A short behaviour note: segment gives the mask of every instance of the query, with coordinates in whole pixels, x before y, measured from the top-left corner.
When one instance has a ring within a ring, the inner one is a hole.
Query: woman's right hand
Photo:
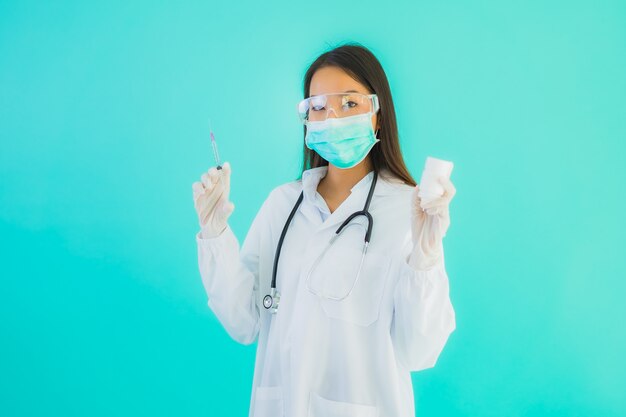
[[[234,204],[229,201],[231,167],[229,163],[225,162],[220,171],[215,167],[211,168],[201,176],[201,181],[194,182],[192,185],[194,204],[198,217],[203,239],[216,237],[222,233],[226,228],[228,218],[234,210]]]

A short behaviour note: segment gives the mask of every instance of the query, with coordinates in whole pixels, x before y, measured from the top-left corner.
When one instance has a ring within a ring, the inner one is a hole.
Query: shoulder
[[[415,188],[415,186],[406,183],[402,180],[394,176],[387,170],[382,170],[379,175],[380,189],[378,193],[384,195],[391,196],[401,200],[404,199],[409,198],[413,192]]]
[[[376,224],[372,236],[372,240],[376,239],[384,249],[382,251],[397,261],[404,262],[412,246],[411,228],[412,216],[412,199],[415,186],[408,184],[396,177],[382,171],[380,177],[381,185],[380,199],[372,203],[372,209]]]
[[[302,189],[302,180],[299,179],[281,184],[273,188],[268,197],[278,201],[278,202],[285,201],[295,201],[298,197]]]
[[[263,204],[263,209],[268,210],[269,209],[274,212],[280,212],[285,207],[292,207],[296,200],[297,200],[302,189],[302,180],[293,180],[274,187],[267,196]]]

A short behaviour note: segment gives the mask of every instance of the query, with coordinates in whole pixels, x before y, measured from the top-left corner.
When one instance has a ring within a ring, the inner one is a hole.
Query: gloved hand
[[[442,240],[445,235],[450,224],[449,205],[456,192],[455,188],[451,181],[445,177],[440,177],[438,180],[444,188],[444,194],[440,197],[428,202],[423,203],[418,195],[419,189],[419,184],[414,188],[412,198],[412,230],[413,250],[410,256],[409,264],[416,269],[424,271],[430,269],[438,263],[443,253]]]
[[[201,181],[194,182],[192,186],[194,203],[198,216],[201,232],[203,238],[211,238],[216,237],[222,233],[226,228],[228,218],[234,209],[234,204],[229,201],[231,167],[229,163],[225,162],[222,167],[221,174],[214,166],[201,176]]]

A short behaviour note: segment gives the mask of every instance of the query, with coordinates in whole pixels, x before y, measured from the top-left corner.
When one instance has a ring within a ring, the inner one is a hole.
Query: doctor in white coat
[[[394,107],[386,75],[376,57],[363,46],[346,44],[322,54],[309,68],[304,79],[304,100],[298,104],[298,112],[305,126],[304,166],[301,179],[282,184],[271,191],[253,221],[241,248],[227,221],[235,206],[229,199],[231,166],[226,162],[220,171],[213,167],[191,186],[201,228],[196,236],[200,274],[211,309],[232,338],[243,345],[258,341],[249,416],[254,417],[412,417],[416,414],[410,372],[433,367],[456,324],[444,261],[442,240],[450,224],[449,204],[456,191],[449,179],[441,178],[444,195],[426,204],[417,196],[418,187],[406,168],[400,151]],[[339,227],[357,212],[337,235]]]

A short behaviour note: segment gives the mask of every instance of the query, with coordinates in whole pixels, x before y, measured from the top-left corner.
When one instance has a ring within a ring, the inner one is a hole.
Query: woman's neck
[[[354,167],[346,169],[341,169],[329,164],[327,174],[319,181],[318,190],[324,190],[320,193],[331,196],[344,195],[350,194],[350,190],[360,181],[373,169],[369,155],[360,163]]]

